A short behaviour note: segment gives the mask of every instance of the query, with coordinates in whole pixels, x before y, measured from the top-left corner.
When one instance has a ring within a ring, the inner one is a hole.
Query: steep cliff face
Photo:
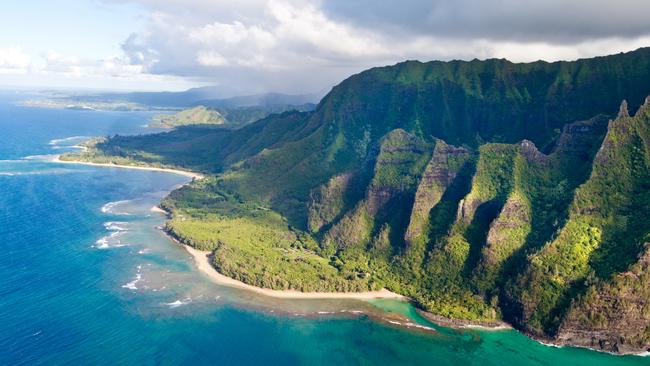
[[[468,316],[468,312],[482,320],[493,320],[501,310],[505,318],[512,320],[517,311],[508,306],[508,294],[504,295],[508,280],[516,276],[526,264],[528,254],[533,253],[561,227],[574,190],[587,179],[589,169],[582,166],[590,164],[603,137],[607,120],[600,118],[574,123],[565,127],[555,149],[548,155],[541,153],[532,142],[525,140],[518,144],[486,144],[479,149],[475,172],[471,175],[471,184],[454,208],[441,211],[456,217],[444,225],[430,225],[437,234],[428,236],[430,250],[426,256],[423,277],[427,279],[428,288],[438,301],[428,303],[429,308],[452,317]],[[435,218],[442,212],[434,207],[430,216],[430,223],[445,222]],[[453,295],[441,301],[448,293]]]
[[[584,346],[611,352],[628,353],[650,351],[650,226],[647,221],[650,199],[647,189],[649,185],[650,127],[650,96],[632,119],[629,115],[626,102],[622,104],[618,120],[610,122],[607,140],[599,153],[596,163],[608,166],[621,163],[623,156],[627,162],[622,168],[629,176],[619,176],[620,166],[613,174],[617,175],[620,183],[611,187],[622,193],[630,193],[629,201],[616,196],[616,201],[624,204],[611,207],[619,212],[625,209],[624,221],[616,220],[619,227],[608,229],[618,235],[599,246],[590,260],[593,271],[586,280],[584,294],[574,299],[565,317],[560,324],[557,336],[558,342]],[[605,172],[596,171],[593,179],[606,179]],[[629,181],[628,189],[621,189],[622,180]],[[624,230],[628,236],[627,241],[623,241],[620,233]],[[596,209],[592,206],[587,209],[593,214]],[[634,260],[633,252],[641,252]],[[619,272],[618,268],[626,268]]]
[[[514,253],[525,245],[527,238],[531,231],[531,205],[527,197],[518,191],[512,191],[495,220],[490,225],[484,245],[481,250],[480,258],[474,271],[473,280],[477,289],[484,293],[494,289],[503,265]]]
[[[497,306],[491,299],[487,299],[474,291],[470,275],[477,262],[481,250],[485,245],[490,223],[497,217],[513,187],[513,178],[515,161],[519,153],[518,145],[498,144],[488,144],[480,147],[475,170],[468,189],[454,207],[455,219],[446,223],[447,227],[437,228],[438,234],[433,236],[433,242],[425,264],[425,275],[429,280],[429,290],[438,297],[444,292],[444,301],[430,299],[428,305],[437,312],[452,317],[467,317],[471,313],[475,320],[492,321],[497,319]],[[433,217],[433,221],[442,221]]]
[[[415,241],[427,241],[427,239],[430,211],[438,204],[448,188],[454,181],[461,170],[468,168],[468,163],[473,154],[466,148],[449,145],[441,140],[436,140],[433,155],[431,159],[428,163],[418,185],[408,227],[406,231],[404,239],[408,246],[413,245]]]
[[[515,64],[505,60],[426,62],[408,61],[391,66],[374,68],[348,78],[323,99],[311,124],[333,121],[345,125],[346,139],[360,140],[366,130],[374,140],[397,128],[413,132],[420,131],[423,136],[434,136],[454,145],[468,144],[472,146],[480,145],[482,141],[516,143],[524,139],[531,140],[544,152],[555,139],[559,131],[566,123],[590,118],[600,113],[612,113],[623,99],[633,102],[634,109],[648,95],[647,84],[650,79],[650,49],[643,49],[631,53],[569,62]]]
[[[353,246],[358,247],[370,246],[388,255],[401,246],[399,238],[403,236],[406,225],[407,214],[412,206],[415,192],[418,182],[431,153],[431,145],[423,140],[402,130],[394,130],[382,140],[375,162],[372,177],[363,198],[330,229],[324,236],[324,243],[326,248],[345,249]],[[392,247],[385,247],[385,238],[390,238]]]
[[[468,195],[463,199],[459,208],[458,217],[459,222],[465,225],[470,225],[474,222],[489,222],[494,216],[504,203],[508,193],[512,188],[512,182],[513,170],[515,163],[515,155],[518,153],[517,146],[505,144],[486,144],[479,149],[479,157],[476,174],[474,176],[472,183],[472,189]]]
[[[594,160],[593,169],[589,178],[576,192],[570,208],[568,219],[556,237],[532,256],[527,268],[518,278],[516,286],[522,290],[516,295],[521,311],[518,319],[529,331],[546,336],[555,336],[569,308],[571,301],[584,292],[588,286],[587,279],[596,278],[606,282],[614,274],[626,271],[636,259],[641,247],[644,236],[650,231],[650,222],[646,219],[650,213],[650,202],[648,189],[650,148],[650,118],[648,103],[639,109],[635,117],[628,117],[625,102],[617,119],[609,123],[607,134]],[[611,340],[602,339],[606,344]]]
[[[456,146],[466,145],[475,148],[487,142],[517,143],[524,139],[531,140],[542,152],[548,152],[567,123],[615,111],[620,100],[629,99],[634,107],[647,95],[650,78],[650,49],[641,49],[631,53],[569,62],[516,64],[503,60],[436,62],[404,62],[396,65],[371,69],[350,77],[335,87],[319,104],[314,112],[281,118],[266,118],[274,123],[255,123],[233,133],[223,141],[225,154],[215,157],[225,170],[237,169],[226,176],[230,185],[248,199],[262,198],[271,201],[272,208],[290,219],[294,226],[307,229],[307,202],[311,190],[327,181],[333,176],[358,169],[374,146],[391,131],[400,129],[429,141],[436,137]],[[284,124],[285,132],[270,127]]]
[[[643,251],[637,262],[626,271],[616,274],[610,281],[594,280],[598,283],[590,285],[584,294],[574,300],[570,309],[562,322],[558,331],[557,339],[559,343],[583,346],[609,352],[626,353],[637,353],[650,350],[650,243],[646,243]]]
[[[354,173],[344,173],[333,177],[326,183],[320,186],[311,192],[310,197],[308,223],[308,227],[310,231],[315,233],[321,231],[323,227],[331,223],[343,213],[347,205],[346,198],[349,194],[350,190],[355,189],[351,184],[354,177]]]

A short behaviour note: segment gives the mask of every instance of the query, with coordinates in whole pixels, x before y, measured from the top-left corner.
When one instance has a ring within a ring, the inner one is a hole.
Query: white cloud
[[[296,44],[310,49],[324,58],[331,57],[335,59],[339,56],[350,57],[386,55],[388,51],[381,43],[377,41],[375,36],[349,26],[329,20],[318,8],[310,4],[301,7],[297,7],[285,2],[277,1],[269,1],[268,6],[269,12],[278,23],[274,30],[278,38],[290,44]]]
[[[198,61],[200,65],[207,66],[225,66],[229,64],[229,61],[222,55],[215,51],[199,51],[198,56]]]
[[[594,31],[585,15],[601,19],[597,8],[609,9],[618,16],[633,8],[637,0],[624,0],[626,9],[617,8],[602,0],[598,0],[590,7],[562,6],[561,1],[535,2],[525,9],[510,0],[503,0],[486,5],[484,1],[460,0],[466,7],[444,0],[436,2],[413,0],[377,2],[369,0],[350,1],[346,0],[245,0],[236,4],[223,0],[140,0],[132,0],[150,8],[151,16],[145,30],[127,40],[123,48],[133,64],[142,66],[144,72],[161,75],[176,75],[194,78],[248,92],[271,90],[290,92],[322,91],[351,74],[370,67],[394,63],[407,59],[465,59],[499,57],[519,61],[572,59],[629,50],[650,44],[644,33],[650,35],[650,28],[635,17],[631,25],[624,26],[610,20],[603,20],[609,29]],[[521,36],[508,36],[504,30],[509,27]],[[554,8],[559,15],[551,18]]]
[[[204,13],[200,8],[195,10],[199,15],[181,22],[185,18],[167,13],[176,3],[166,3],[167,7],[157,8],[151,15],[146,31],[133,35],[124,43],[123,48],[131,63],[143,66],[144,71],[156,74],[170,74],[197,78],[219,84],[239,87],[244,91],[251,92],[269,90],[300,92],[320,90],[352,72],[357,71],[378,61],[383,62],[394,59],[391,48],[385,46],[382,37],[374,33],[328,19],[315,2],[296,2],[284,0],[257,1],[258,7],[245,7],[246,12],[215,20],[205,17],[202,22],[196,20]],[[220,5],[210,2],[212,13]]]
[[[186,83],[206,83],[220,85],[236,94],[268,91],[295,92],[324,91],[351,74],[373,66],[390,64],[408,59],[433,60],[465,59],[498,57],[518,61],[573,59],[620,52],[650,45],[650,26],[641,10],[646,0],[622,0],[616,3],[605,0],[577,0],[570,4],[560,0],[532,0],[524,5],[518,0],[385,0],[239,0],[235,2],[228,0],[100,0],[106,3],[135,3],[143,7],[145,14],[141,30],[135,30],[121,45],[122,55],[100,55],[93,60],[47,52],[41,59],[31,58],[19,48],[0,49],[0,72],[22,72],[76,79],[101,78],[108,80],[164,84],[165,80]]]
[[[7,48],[0,48],[0,73],[4,74],[11,73],[26,73],[31,64],[31,57],[24,52],[21,47],[11,47]]]

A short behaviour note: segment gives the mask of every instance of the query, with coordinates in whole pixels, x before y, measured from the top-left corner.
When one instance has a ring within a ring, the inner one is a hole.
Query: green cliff
[[[628,53],[569,62],[515,64],[505,60],[433,62],[408,62],[364,71],[335,86],[314,111],[277,113],[234,131],[196,126],[151,136],[115,137],[97,142],[76,159],[182,167],[211,175],[173,192],[163,203],[172,213],[167,230],[188,245],[214,251],[214,265],[225,274],[257,286],[308,291],[357,291],[385,287],[410,297],[424,309],[441,316],[483,323],[505,320],[528,333],[547,340],[621,352],[638,352],[650,349],[647,283],[647,240],[650,229],[650,100],[650,48]],[[623,329],[615,324],[620,320],[634,325]]]

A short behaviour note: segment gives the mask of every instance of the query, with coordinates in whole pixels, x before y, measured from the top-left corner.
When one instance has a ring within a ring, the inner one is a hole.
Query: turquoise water
[[[0,97],[0,365],[43,364],[228,364],[419,365],[650,365],[649,358],[632,356],[618,357],[581,349],[545,347],[513,331],[453,330],[434,326],[418,316],[408,304],[385,300],[368,302],[332,300],[280,300],[215,285],[195,270],[191,258],[157,229],[164,217],[149,210],[171,189],[186,181],[185,177],[164,173],[52,163],[50,155],[66,151],[85,136],[152,132],[141,127],[151,115],[146,113],[72,111],[22,108],[11,103],[24,96],[3,93]],[[410,328],[396,324],[413,323]]]

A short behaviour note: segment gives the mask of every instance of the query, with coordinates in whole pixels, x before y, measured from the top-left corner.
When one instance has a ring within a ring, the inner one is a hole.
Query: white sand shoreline
[[[406,297],[385,289],[377,291],[357,292],[304,292],[293,290],[275,290],[262,288],[250,285],[226,276],[218,272],[211,264],[209,258],[210,252],[198,250],[183,244],[180,244],[193,258],[199,270],[214,282],[223,285],[247,290],[270,297],[290,299],[357,299],[361,300],[378,299],[395,299],[406,300]]]
[[[180,242],[171,236],[165,233],[172,241],[183,247],[193,259],[198,270],[205,275],[213,282],[217,284],[249,291],[266,296],[285,299],[354,299],[358,300],[389,299],[408,301],[408,297],[384,289],[377,291],[355,292],[303,292],[295,290],[277,290],[267,289],[247,284],[219,273],[211,263],[209,258],[210,252],[197,250]],[[58,155],[53,161],[60,163],[79,164],[93,166],[115,168],[134,169],[165,172],[169,173],[182,175],[196,179],[204,179],[203,175],[194,172],[174,169],[124,165],[78,161],[61,161]],[[487,327],[479,325],[470,325],[471,328],[494,330],[506,329],[509,327]],[[159,206],[153,206],[150,211],[168,215],[170,214]],[[465,326],[451,325],[451,327],[462,328]]]
[[[81,161],[71,161],[61,160],[59,154],[53,161],[57,163],[86,165],[90,166],[105,167],[113,168],[130,169],[141,170],[154,171],[165,172],[174,174],[181,175],[195,179],[203,179],[204,175],[194,172],[176,169],[151,167],[130,165],[124,165],[108,163],[96,163]]]

